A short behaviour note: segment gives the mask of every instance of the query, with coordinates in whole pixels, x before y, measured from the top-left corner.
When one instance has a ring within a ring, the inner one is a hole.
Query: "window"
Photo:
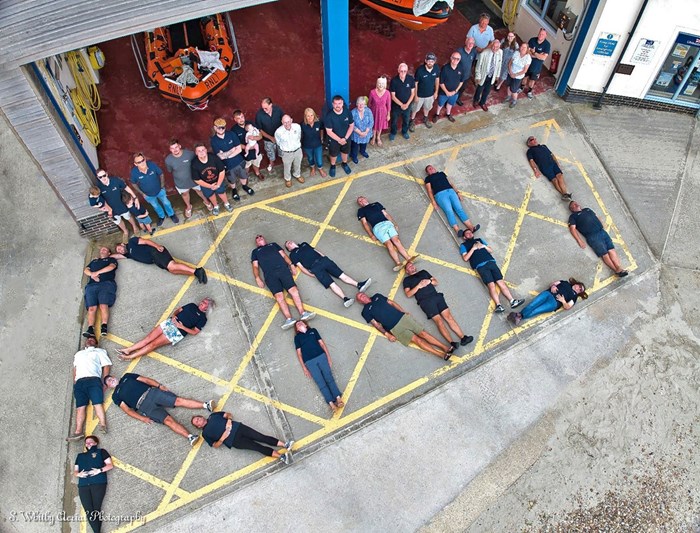
[[[695,107],[700,103],[700,37],[681,33],[678,36],[647,94],[647,98],[664,101],[670,101]]]
[[[556,29],[561,29],[567,33],[572,33],[576,24],[576,21],[584,6],[584,0],[527,0],[527,6],[531,8],[549,27]]]

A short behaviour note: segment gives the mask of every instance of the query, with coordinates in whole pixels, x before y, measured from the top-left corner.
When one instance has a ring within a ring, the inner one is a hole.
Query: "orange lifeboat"
[[[222,90],[227,84],[235,61],[237,61],[235,47],[222,15],[218,14],[159,28],[144,33],[145,49],[145,75],[164,98],[184,102],[192,109],[205,109],[210,98]]]
[[[398,22],[402,25],[413,30],[426,30],[446,22],[453,9],[444,1],[436,1],[426,13],[418,16],[414,14],[414,6],[415,0],[359,0],[364,4],[376,10],[386,16]]]

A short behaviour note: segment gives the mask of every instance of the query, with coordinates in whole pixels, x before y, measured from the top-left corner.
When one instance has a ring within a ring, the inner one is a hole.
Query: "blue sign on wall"
[[[618,34],[605,33],[601,33],[594,50],[592,54],[607,57],[611,57],[618,43],[620,35]]]

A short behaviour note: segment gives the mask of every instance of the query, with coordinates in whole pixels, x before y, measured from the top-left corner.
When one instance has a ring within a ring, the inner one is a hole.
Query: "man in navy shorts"
[[[555,188],[562,196],[562,200],[571,201],[573,195],[567,191],[567,186],[564,180],[563,173],[556,158],[546,145],[539,144],[537,140],[534,136],[529,136],[526,142],[528,149],[526,153],[527,158],[536,178],[539,178],[542,174],[550,181]]]
[[[288,305],[284,297],[284,291],[287,291],[300,315],[300,320],[309,320],[315,317],[316,313],[305,311],[299,292],[293,278],[297,274],[296,268],[286,254],[276,242],[268,243],[263,235],[257,235],[255,239],[256,247],[251,254],[252,271],[258,287],[262,288],[266,285],[274,296],[279,308],[286,320],[281,327],[285,330],[293,327],[296,321],[291,315]],[[261,268],[265,278],[264,283],[260,275]]]
[[[569,207],[571,214],[568,221],[569,227],[569,231],[581,248],[585,249],[586,245],[580,235],[584,236],[588,244],[599,258],[619,277],[625,277],[629,273],[621,267],[620,259],[615,249],[612,241],[608,233],[604,228],[600,219],[590,208],[582,208],[576,201],[571,201]]]
[[[540,28],[537,36],[528,40],[528,51],[532,59],[528,70],[523,80],[522,87],[528,98],[534,98],[533,90],[535,82],[540,78],[543,65],[551,50],[551,44],[546,38],[548,33],[544,28]]]
[[[84,337],[95,337],[94,327],[98,306],[100,311],[101,323],[101,335],[106,335],[108,331],[109,309],[115,302],[117,286],[115,280],[115,275],[118,264],[116,259],[112,258],[110,249],[102,246],[99,251],[99,257],[92,260],[84,270],[84,274],[90,278],[84,290],[85,305],[88,312],[88,329],[83,333]]]
[[[178,275],[195,276],[200,283],[207,284],[207,277],[206,272],[203,267],[194,268],[176,261],[165,247],[150,240],[137,237],[131,237],[127,243],[121,243],[116,246],[116,253],[110,256],[117,259],[123,259],[128,258],[144,264],[154,264],[161,268],[173,274]]]

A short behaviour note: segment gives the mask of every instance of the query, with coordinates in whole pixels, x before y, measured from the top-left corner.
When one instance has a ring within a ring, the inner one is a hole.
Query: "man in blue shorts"
[[[547,39],[547,32],[544,28],[540,28],[537,36],[530,39],[527,44],[529,53],[532,58],[529,68],[523,81],[522,87],[528,98],[534,98],[533,90],[535,82],[540,78],[542,68],[544,62],[548,57],[551,50],[551,45]]]
[[[438,122],[442,108],[446,107],[446,117],[451,122],[455,122],[455,118],[451,114],[452,107],[455,105],[459,97],[460,90],[469,78],[470,74],[465,74],[461,66],[461,54],[458,52],[453,52],[450,57],[450,61],[441,68],[438,100],[438,104],[435,115],[433,117],[433,122]]]
[[[568,223],[570,232],[580,247],[585,250],[586,245],[580,235],[584,236],[588,244],[599,258],[619,277],[625,277],[629,273],[621,267],[620,259],[615,249],[612,241],[608,233],[604,228],[602,222],[596,214],[589,208],[582,208],[576,201],[570,201],[569,208],[571,212]]]
[[[134,167],[131,170],[130,177],[131,183],[134,188],[141,193],[148,202],[154,209],[158,217],[157,226],[162,226],[166,213],[175,224],[179,223],[179,219],[175,213],[171,204],[167,197],[166,191],[164,185],[164,175],[162,170],[153,161],[147,160],[142,152],[134,153],[133,160]]]
[[[118,266],[117,259],[110,257],[111,251],[106,247],[101,247],[99,251],[99,257],[92,260],[84,270],[84,274],[90,278],[85,287],[84,294],[85,305],[88,312],[88,329],[83,333],[84,337],[95,337],[94,327],[98,305],[100,310],[101,322],[101,335],[106,335],[108,331],[109,308],[115,303],[117,286],[115,280],[115,276]]]
[[[572,196],[567,190],[562,171],[555,156],[546,145],[539,144],[537,140],[534,136],[529,136],[526,142],[528,149],[526,153],[527,158],[536,178],[544,175],[561,195],[562,200],[571,202]]]
[[[370,277],[364,281],[358,282],[349,276],[333,261],[306,242],[299,244],[293,241],[289,240],[285,242],[285,247],[290,254],[291,263],[298,266],[302,272],[308,276],[316,278],[326,289],[330,288],[334,293],[343,300],[345,307],[348,307],[354,303],[354,299],[347,297],[342,290],[333,279],[333,277],[340,279],[347,284],[357,288],[359,292],[364,292],[370,285],[372,281]]]
[[[174,259],[167,248],[148,239],[144,239],[137,237],[131,237],[127,243],[121,243],[116,246],[116,253],[111,255],[116,259],[131,259],[144,264],[153,264],[173,274],[178,275],[195,276],[199,283],[206,284],[207,280],[206,272],[203,267],[193,268]]]
[[[255,239],[256,247],[251,254],[252,271],[258,287],[264,288],[265,284],[274,296],[279,308],[286,320],[281,327],[285,330],[293,327],[296,321],[291,315],[288,305],[284,297],[284,291],[287,291],[300,315],[300,320],[310,320],[317,314],[305,310],[297,287],[293,278],[297,274],[296,269],[287,255],[276,242],[268,243],[263,235],[257,235]],[[264,283],[260,275],[261,268],[265,278]]]
[[[377,202],[370,204],[365,196],[361,196],[357,198],[357,202],[360,207],[357,213],[357,217],[361,222],[366,232],[373,241],[383,243],[395,264],[393,271],[399,272],[407,263],[415,261],[419,255],[410,256],[401,242],[398,235],[398,226],[381,203]],[[399,254],[404,258],[404,261],[400,261]]]
[[[248,186],[248,174],[246,170],[246,163],[242,149],[244,145],[240,141],[239,137],[233,131],[226,131],[226,121],[222,118],[217,118],[214,122],[214,130],[215,134],[210,139],[212,152],[222,160],[226,169],[226,177],[232,190],[232,197],[234,201],[241,201],[236,186],[236,180],[240,181],[242,189],[249,195],[254,195],[254,190]]]

